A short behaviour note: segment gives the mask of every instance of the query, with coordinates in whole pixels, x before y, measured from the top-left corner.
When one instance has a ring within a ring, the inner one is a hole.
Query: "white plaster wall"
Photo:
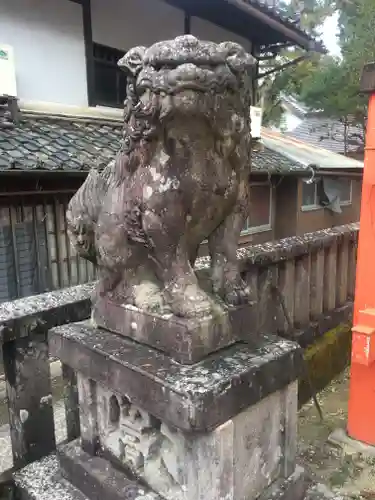
[[[126,51],[137,45],[149,45],[157,41],[182,35],[184,31],[184,13],[180,10],[172,7],[160,0],[91,0],[93,41],[100,44]]]
[[[82,9],[80,5],[67,0],[0,0],[0,42],[14,46],[15,56],[18,97],[26,100],[45,101],[82,106],[87,105],[86,71],[82,19]]]
[[[18,96],[24,101],[40,101],[79,106],[88,106],[87,92],[85,51],[83,34],[82,7],[77,3],[67,0],[0,0],[0,42],[13,46],[15,54],[16,73]],[[184,30],[184,13],[180,10],[172,7],[160,0],[91,0],[93,41],[125,51],[138,44],[149,45],[159,40],[170,38],[183,34]],[[192,34],[201,38],[219,42],[227,40],[237,41],[250,50],[250,42],[209,22],[193,17],[191,21]]]
[[[201,39],[205,40],[209,40],[218,43],[225,41],[231,41],[236,42],[242,45],[247,51],[251,51],[251,42],[248,40],[232,32],[228,31],[221,27],[202,19],[195,17],[191,17],[191,33]]]

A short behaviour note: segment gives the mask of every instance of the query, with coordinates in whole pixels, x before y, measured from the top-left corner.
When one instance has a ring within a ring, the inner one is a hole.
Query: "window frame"
[[[340,201],[340,205],[343,206],[349,206],[352,204],[353,196],[353,180],[351,179],[348,181],[350,182],[349,191],[349,200],[346,200]]]
[[[317,202],[317,191],[318,187],[317,183],[314,183],[315,189],[315,194],[314,199],[315,203],[310,205],[304,205],[303,202],[303,185],[305,184],[303,180],[301,180],[301,204],[300,208],[302,212],[305,212],[314,211],[326,208],[318,203]],[[350,188],[350,196],[349,200],[340,201],[340,206],[349,206],[352,204],[353,196],[353,180],[349,178]]]
[[[269,220],[268,224],[265,224],[258,226],[247,227],[247,228],[241,231],[241,236],[256,234],[267,232],[272,230],[273,214],[273,187],[271,183],[267,182],[250,182],[250,188],[254,186],[268,186],[270,191],[269,210]],[[246,220],[246,224],[248,224],[250,216]]]
[[[301,211],[305,212],[318,210],[320,209],[324,209],[324,207],[318,203],[317,202],[317,197],[318,199],[317,192],[317,183],[313,183],[315,189],[314,192],[314,202],[313,204],[305,205],[303,203],[303,190],[304,184],[310,185],[301,180]]]
[[[113,52],[113,55],[119,60],[126,52],[126,50],[122,50],[99,43],[93,42],[92,45],[92,82],[89,88],[89,101],[93,107],[97,106],[118,109],[123,109],[124,105],[124,101],[121,102],[119,101],[111,103],[103,100],[98,97],[97,87],[96,70],[96,65],[98,64],[109,67],[113,69],[118,69],[116,74],[121,73],[124,78],[126,78],[125,73],[121,69],[117,67],[117,62],[116,64],[111,61],[104,58],[101,58],[95,55],[96,51],[104,51]],[[116,81],[116,88],[118,84]],[[119,90],[117,87],[117,93]],[[126,89],[125,92],[126,95]]]

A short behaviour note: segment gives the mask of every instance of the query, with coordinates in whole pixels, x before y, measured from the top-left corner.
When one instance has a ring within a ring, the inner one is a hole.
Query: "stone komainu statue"
[[[213,299],[202,290],[193,269],[200,244],[207,239],[210,253],[213,291],[230,306],[248,302],[249,291],[239,274],[236,253],[239,236],[247,216],[248,204],[248,181],[250,169],[250,69],[254,60],[240,45],[229,42],[218,44],[201,41],[187,34],[173,40],[156,43],[149,48],[137,47],[129,51],[118,63],[127,74],[127,97],[125,106],[123,143],[116,159],[101,172],[92,170],[83,185],[72,199],[68,209],[68,226],[71,238],[80,256],[90,260],[98,266],[99,280],[96,300],[105,297],[116,303],[130,303],[144,310],[173,314],[184,317],[207,316],[212,311]]]

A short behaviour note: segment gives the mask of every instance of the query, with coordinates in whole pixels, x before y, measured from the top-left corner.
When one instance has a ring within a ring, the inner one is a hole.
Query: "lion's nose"
[[[173,76],[175,80],[181,82],[185,81],[200,80],[203,72],[193,63],[186,63],[178,66],[173,72]]]
[[[181,75],[182,78],[189,75],[191,79],[192,74],[193,76],[197,72],[197,68],[195,64],[191,63],[184,63],[179,66],[176,71],[177,72]]]

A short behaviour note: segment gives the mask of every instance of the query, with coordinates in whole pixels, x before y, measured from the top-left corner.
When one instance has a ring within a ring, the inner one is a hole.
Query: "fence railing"
[[[246,281],[251,284],[254,291],[254,300],[258,301],[257,314],[258,318],[257,330],[277,333],[299,340],[303,345],[310,337],[327,330],[337,322],[337,312],[350,312],[354,295],[357,247],[359,224],[355,223],[306,234],[300,237],[292,237],[239,250]]]
[[[355,276],[356,247],[359,227],[357,223],[286,239],[241,249],[238,253],[244,277],[252,288],[254,296],[258,303],[255,329],[292,336],[297,332],[309,328],[336,309],[347,305],[353,297]],[[47,335],[49,329],[55,326],[85,319],[90,316],[90,297],[94,283],[64,289],[0,304],[0,342],[2,346],[8,403],[9,421],[14,468],[18,469],[54,450],[56,445],[53,412]],[[62,371],[64,380],[64,396],[68,436],[69,441],[79,435],[78,405],[75,376],[68,367],[64,366]],[[197,272],[206,272],[209,263],[206,257],[197,262]]]
[[[16,300],[0,304],[0,338],[2,346],[5,380],[8,403],[9,422],[14,468],[17,469],[48,454],[56,448],[50,373],[50,360],[48,346],[48,330],[54,326],[87,319],[90,315],[90,296],[94,284],[87,284]],[[66,407],[68,438],[72,439],[78,436],[79,432],[75,378],[68,367],[63,367]]]

